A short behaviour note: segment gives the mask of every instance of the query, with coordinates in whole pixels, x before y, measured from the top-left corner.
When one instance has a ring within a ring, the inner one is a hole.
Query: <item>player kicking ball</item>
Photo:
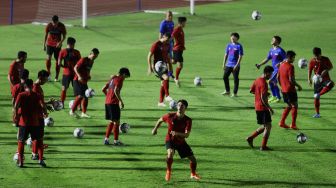
[[[263,75],[255,80],[251,88],[250,92],[254,94],[255,96],[255,109],[257,117],[257,123],[261,126],[249,136],[246,140],[248,142],[249,146],[253,148],[253,139],[256,138],[259,134],[263,133],[262,145],[260,148],[261,152],[262,151],[272,150],[268,147],[267,146],[267,142],[270,135],[271,129],[271,120],[272,122],[271,116],[274,113],[273,110],[268,103],[268,94],[269,96],[267,82],[271,77],[274,70],[272,66],[266,66],[263,71]]]
[[[189,137],[192,125],[192,119],[187,116],[185,112],[188,106],[188,102],[182,99],[178,101],[177,106],[177,112],[169,113],[161,117],[157,122],[155,126],[152,131],[152,134],[155,135],[157,134],[157,130],[161,125],[164,122],[168,124],[168,131],[165,140],[167,152],[167,157],[166,161],[167,165],[167,169],[165,179],[166,181],[170,181],[172,170],[173,157],[176,149],[177,150],[181,158],[188,158],[190,161],[191,174],[190,178],[197,180],[201,178],[196,172],[197,162],[192,151],[190,147],[187,143],[185,139]]]

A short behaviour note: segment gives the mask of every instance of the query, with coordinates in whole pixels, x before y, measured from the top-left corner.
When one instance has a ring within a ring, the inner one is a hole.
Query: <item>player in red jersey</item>
[[[77,63],[74,68],[75,75],[73,84],[74,88],[74,93],[76,97],[76,98],[69,113],[72,117],[73,116],[79,117],[78,116],[75,112],[78,106],[81,105],[82,107],[82,112],[81,117],[84,118],[89,118],[90,116],[86,114],[88,103],[88,99],[85,95],[85,92],[88,87],[87,82],[91,79],[90,72],[94,63],[94,60],[98,57],[99,53],[99,49],[95,48],[91,50],[91,52],[88,57],[81,58]]]
[[[267,80],[269,80],[274,70],[272,66],[266,66],[264,69],[263,74],[262,76],[256,79],[251,87],[250,92],[255,95],[255,109],[257,117],[257,123],[261,125],[258,129],[251,134],[246,140],[248,142],[249,146],[253,148],[253,139],[257,137],[259,134],[263,133],[262,145],[260,148],[261,151],[272,150],[268,147],[267,146],[267,142],[270,135],[272,125],[271,124],[272,118],[271,120],[271,115],[274,113],[273,110],[268,103],[268,94],[269,96],[268,89]]]
[[[20,73],[23,71],[25,62],[26,62],[27,57],[27,53],[23,51],[19,51],[17,57],[17,59],[13,61],[11,65],[10,66],[8,76],[8,80],[10,84],[11,93],[14,85],[20,83]]]
[[[59,17],[55,14],[52,18],[52,22],[47,25],[45,29],[44,45],[44,49],[47,53],[46,66],[48,73],[51,74],[50,70],[51,66],[51,59],[53,54],[56,62],[56,68],[55,81],[58,81],[59,71],[60,73],[60,67],[57,62],[58,60],[59,53],[61,49],[63,41],[65,40],[67,32],[65,26],[62,22],[59,22]]]
[[[158,105],[160,107],[165,107],[164,100],[164,95],[165,97],[165,101],[169,101],[173,100],[169,95],[169,79],[167,67],[168,62],[170,62],[169,51],[170,46],[169,45],[170,34],[168,33],[164,33],[160,39],[152,44],[150,51],[148,54],[147,60],[148,66],[148,74],[155,72],[156,76],[161,79],[160,97]],[[163,65],[159,67],[157,63],[161,63]],[[158,67],[158,70],[156,70],[156,67]]]
[[[105,145],[109,145],[110,144],[109,139],[112,129],[113,129],[114,139],[114,145],[119,146],[119,145],[123,145],[123,143],[119,141],[118,136],[119,136],[120,114],[120,109],[124,109],[124,104],[120,94],[123,84],[125,78],[129,78],[130,76],[130,72],[128,68],[121,68],[118,74],[113,76],[112,77],[106,84],[102,89],[102,92],[106,95],[105,106],[105,116],[106,120],[109,120],[109,124],[107,126],[104,143]]]
[[[314,58],[311,59],[309,64],[308,75],[308,82],[311,87],[312,83],[312,71],[314,71],[314,74],[321,77],[323,81],[316,83],[314,83],[314,101],[316,114],[312,117],[316,118],[320,118],[320,96],[321,96],[328,92],[334,87],[334,83],[331,79],[329,75],[329,71],[331,71],[333,67],[332,63],[331,62],[328,57],[324,56],[322,56],[322,53],[321,48],[315,47],[313,50]]]
[[[13,107],[14,107],[16,99],[17,99],[18,94],[25,91],[25,83],[26,81],[29,77],[29,71],[27,69],[23,69],[23,70],[20,74],[20,83],[17,84],[13,86],[12,91],[12,103]],[[18,126],[15,122],[14,115],[13,118],[13,126]],[[13,109],[14,111],[14,108]],[[19,111],[20,113],[20,110]]]
[[[76,41],[73,37],[68,37],[67,42],[67,48],[61,50],[59,56],[58,62],[58,66],[63,67],[62,87],[61,94],[60,98],[63,104],[63,109],[64,107],[64,102],[66,98],[66,92],[71,82],[72,85],[75,73],[74,72],[74,67],[81,57],[80,52],[74,48],[75,46]]]
[[[166,158],[167,167],[165,179],[166,181],[170,181],[172,169],[173,157],[176,149],[177,150],[181,158],[188,158],[190,161],[191,174],[190,178],[198,180],[201,178],[196,172],[197,162],[195,157],[190,147],[187,143],[185,139],[189,137],[191,131],[192,123],[192,119],[187,116],[185,112],[188,106],[188,102],[182,99],[178,101],[177,106],[177,112],[167,114],[161,117],[157,122],[155,126],[152,131],[152,134],[155,135],[157,134],[157,130],[161,125],[164,122],[168,124],[168,131],[165,140],[167,152],[167,160]]]
[[[286,54],[287,59],[281,63],[279,69],[278,73],[277,78],[281,87],[282,95],[283,93],[284,102],[287,103],[287,107],[283,110],[282,117],[279,123],[279,126],[283,128],[289,128],[289,126],[285,124],[285,121],[290,111],[291,111],[292,115],[292,122],[290,128],[297,130],[298,130],[296,123],[298,107],[298,98],[297,93],[295,87],[297,87],[299,92],[303,88],[296,82],[295,77],[293,62],[294,62],[296,54],[294,51],[289,50]]]
[[[178,26],[174,28],[172,35],[174,39],[173,56],[173,63],[177,63],[176,71],[176,75],[174,80],[177,86],[180,87],[179,76],[181,71],[183,67],[183,52],[185,49],[185,41],[183,28],[186,26],[187,18],[185,17],[178,17]]]
[[[25,92],[20,93],[18,96],[14,106],[14,116],[19,126],[18,143],[18,154],[17,167],[23,167],[24,159],[23,155],[24,153],[24,144],[29,134],[31,134],[32,139],[38,140],[42,137],[40,128],[41,128],[40,114],[43,109],[43,103],[41,97],[36,93],[32,91],[33,80],[28,79],[25,84]],[[42,158],[38,162],[42,167],[46,167],[46,165]],[[20,115],[18,109],[21,108]],[[39,141],[38,143],[39,147],[41,144]],[[39,155],[42,157],[44,154]],[[40,154],[40,149],[39,152]]]

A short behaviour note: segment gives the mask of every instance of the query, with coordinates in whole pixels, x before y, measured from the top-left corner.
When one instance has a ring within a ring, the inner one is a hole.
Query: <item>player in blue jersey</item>
[[[173,13],[171,11],[167,11],[166,14],[166,18],[160,23],[160,27],[159,38],[160,40],[165,33],[169,33],[172,34],[173,32],[174,26],[173,17]],[[173,71],[172,62],[167,62],[168,64],[168,76],[174,78],[173,73]],[[170,39],[170,47],[169,52],[171,60],[172,58],[172,50],[174,45],[174,41],[172,36]]]
[[[238,33],[231,33],[231,38],[230,36],[231,43],[227,44],[226,51],[224,57],[223,64],[224,74],[223,78],[225,87],[225,91],[220,94],[225,95],[230,95],[230,90],[229,77],[231,73],[233,73],[234,81],[234,91],[231,97],[237,97],[239,83],[239,79],[240,65],[242,59],[243,53],[243,47],[238,41],[240,37]]]
[[[272,60],[272,65],[274,69],[274,71],[270,79],[269,80],[269,85],[272,93],[272,97],[268,99],[270,103],[277,102],[279,102],[281,98],[280,91],[278,85],[277,77],[278,71],[280,64],[286,57],[286,52],[280,46],[281,41],[281,37],[279,36],[274,36],[271,41],[272,47],[269,52],[267,57],[259,64],[256,64],[256,67],[259,69],[262,65],[266,64],[269,60]]]

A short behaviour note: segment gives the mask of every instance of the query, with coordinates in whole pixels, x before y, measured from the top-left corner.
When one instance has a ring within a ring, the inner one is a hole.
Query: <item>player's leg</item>
[[[271,150],[268,146],[267,148],[267,143],[270,135],[271,129],[271,123],[269,122],[264,125],[265,127],[263,136],[262,143],[260,150],[263,151],[267,150]]]
[[[283,93],[283,97],[284,101],[287,105],[284,109],[283,113],[282,114],[281,121],[280,119],[279,126],[282,128],[289,128],[288,124],[287,126],[285,122],[285,121],[290,112],[292,108],[292,106],[289,102],[289,98],[288,93]]]
[[[54,52],[54,47],[49,46],[47,45],[46,51],[47,55],[46,62],[45,62],[47,70],[47,72],[49,73],[49,77],[50,79],[51,71],[50,73],[51,65],[51,59]]]
[[[320,84],[314,84],[314,103],[316,114],[313,115],[314,118],[320,118],[320,92],[323,88],[324,87]]]
[[[165,179],[166,181],[170,181],[172,169],[173,159],[174,153],[174,149],[172,143],[169,141],[167,141],[166,144],[167,153],[166,164],[167,166]]]
[[[233,68],[229,67],[225,67],[224,72],[223,79],[224,81],[225,91],[220,94],[224,95],[230,95],[230,88],[229,77],[233,70]]]
[[[165,92],[163,84],[163,80],[161,80],[160,93],[158,106],[160,107],[164,107],[167,105],[164,104],[164,100]]]
[[[18,142],[18,146],[17,150],[18,154],[17,166],[19,167],[23,167],[24,159],[24,145],[26,140],[27,140],[29,132],[27,127],[23,126],[19,126]]]
[[[59,75],[60,71],[60,66],[58,64],[58,59],[61,48],[55,48],[54,54],[55,64],[55,69],[56,73],[55,76],[55,80],[53,81],[57,82],[58,80]]]
[[[298,111],[298,105],[297,94],[296,92],[292,92],[291,94],[290,92],[290,104],[292,108],[292,120],[291,127],[289,128],[296,130],[298,130],[298,128],[296,124],[297,115]]]
[[[114,140],[114,145],[116,146],[120,146],[124,144],[119,140],[119,134],[120,118],[120,109],[119,111],[119,118],[116,120],[114,120],[113,132]],[[117,116],[116,114],[115,116]]]
[[[189,162],[190,160],[190,165],[191,173],[190,178],[193,179],[198,180],[202,178],[196,173],[197,163],[197,161],[194,155],[191,156],[188,156]]]
[[[272,74],[272,75],[269,81],[269,85],[272,93],[272,97],[269,100],[269,102],[279,102],[281,98],[280,91],[280,90],[277,83],[278,83],[277,78],[277,73],[279,72],[275,71]]]
[[[70,76],[63,75],[62,80],[62,86],[61,90],[60,99],[63,104],[63,109],[64,107],[64,102],[66,98],[66,92],[68,88],[71,81],[71,80]]]
[[[232,97],[237,97],[238,90],[239,86],[239,77],[240,67],[238,67],[234,72],[233,70],[234,84],[234,91]]]
[[[260,134],[264,132],[265,127],[263,126],[261,126],[255,130],[250,136],[246,138],[246,142],[247,141],[249,146],[252,148],[254,148],[253,143],[254,138],[255,138],[260,135]]]
[[[86,98],[85,94],[81,102],[82,111],[81,116],[83,118],[90,118],[90,116],[85,112],[87,112],[88,102],[89,101],[87,97]]]
[[[169,92],[169,76],[167,74],[163,74],[162,77],[163,80],[162,83],[165,95],[165,101],[171,102],[169,101],[174,100],[170,97]]]
[[[110,144],[109,139],[111,133],[113,128],[114,122],[112,121],[113,117],[112,110],[112,105],[110,104],[105,104],[105,119],[109,121],[107,125],[105,136],[104,143],[105,145],[109,145]]]
[[[319,93],[320,97],[321,96],[330,91],[334,86],[334,82],[330,80],[329,80],[323,85],[325,85]]]
[[[180,85],[179,76],[183,67],[183,51],[173,51],[173,55],[174,63],[175,61],[177,65],[175,73],[175,78],[174,80],[177,86],[180,87]]]

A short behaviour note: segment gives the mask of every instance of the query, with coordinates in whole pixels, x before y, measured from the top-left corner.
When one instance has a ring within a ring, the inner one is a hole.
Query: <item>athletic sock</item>
[[[179,78],[180,73],[182,69],[182,68],[177,67],[175,73],[176,71],[176,74],[175,79],[178,80]]]
[[[173,160],[173,158],[168,158],[167,156],[166,160],[167,166],[167,170],[170,171],[171,171]]]
[[[320,112],[319,113],[320,105],[320,99],[314,99],[315,109],[316,113],[319,114]]]
[[[56,69],[55,79],[58,79],[60,71],[60,67],[57,62],[56,60],[56,64],[55,71]]]
[[[252,139],[253,139],[257,137],[259,134],[263,133],[263,129],[262,131],[255,131],[247,138]]]
[[[320,92],[319,94],[320,96],[330,91],[333,87],[327,86],[323,87],[323,88]]]
[[[164,99],[165,93],[164,88],[162,85],[160,88],[160,97],[159,102],[162,103]]]
[[[107,125],[105,137],[108,138],[109,138],[110,135],[112,131],[114,123],[112,122],[111,122]]]
[[[75,99],[75,100],[72,107],[72,111],[75,112],[76,111],[78,106],[81,104],[82,98],[81,98],[77,96]]]
[[[84,98],[82,101],[82,112],[85,113],[86,113],[88,105],[88,98]]]
[[[265,148],[267,144],[268,138],[268,136],[264,136],[262,140],[262,148]]]
[[[32,143],[32,153],[37,154],[38,152],[38,145],[37,140],[33,140]]]
[[[113,127],[113,132],[114,140],[118,140],[119,132],[119,124],[117,123],[115,123]]]
[[[295,107],[293,107],[292,110],[292,122],[291,126],[294,127],[296,126],[296,122],[298,109]]]
[[[51,62],[52,61],[47,59],[45,63],[46,63],[47,72],[50,74]]]
[[[17,151],[19,155],[18,154],[18,159],[21,161],[23,161],[24,147],[24,143],[22,141],[18,141],[18,147]]]
[[[163,80],[163,86],[166,98],[168,95],[169,97],[169,80]]]
[[[61,94],[60,98],[63,104],[64,104],[64,102],[66,98],[66,90],[63,90],[62,89]]]
[[[281,120],[280,121],[280,125],[284,125],[285,123],[285,121],[287,117],[288,116],[290,111],[291,111],[291,107],[289,107],[287,106],[284,110],[282,114]]]
[[[38,157],[40,161],[43,160],[44,149],[43,146],[43,140],[39,140],[38,142],[37,140],[38,150]]]
[[[196,171],[197,163],[190,162],[190,166],[191,172],[192,174],[196,174]]]

